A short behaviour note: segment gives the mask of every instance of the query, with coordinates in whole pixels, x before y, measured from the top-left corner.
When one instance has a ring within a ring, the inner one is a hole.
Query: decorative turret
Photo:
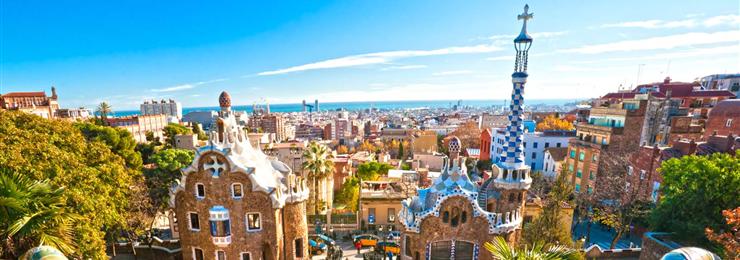
[[[230,112],[231,108],[231,98],[229,94],[225,91],[224,91],[220,94],[219,98],[219,102],[221,110],[221,112]]]
[[[459,138],[455,136],[452,136],[449,141],[448,147],[449,155],[450,159],[454,161],[454,160],[458,158],[460,153],[461,147],[461,142]]]
[[[52,86],[51,89],[51,94],[52,92],[51,98],[56,100],[57,98],[58,100],[58,96],[57,95],[55,86]]]

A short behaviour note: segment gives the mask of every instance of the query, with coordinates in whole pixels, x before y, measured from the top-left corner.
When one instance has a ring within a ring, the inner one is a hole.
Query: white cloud
[[[506,55],[502,56],[492,57],[486,58],[486,60],[491,61],[514,61],[515,59],[515,55]]]
[[[194,88],[197,86],[214,83],[219,82],[226,81],[229,79],[225,78],[221,78],[212,80],[204,81],[200,81],[200,82],[184,84],[165,88],[157,89],[152,89],[149,91],[154,92],[172,92],[190,89]]]
[[[470,74],[474,72],[467,70],[455,70],[453,71],[445,71],[439,72],[432,74],[435,76],[440,76],[457,75],[461,75]]]
[[[576,48],[561,50],[561,52],[572,53],[593,54],[622,51],[636,51],[647,50],[670,49],[680,47],[709,44],[732,42],[736,42],[740,41],[740,31],[735,30],[731,31],[726,31],[711,33],[689,33],[665,36],[644,39],[620,41],[611,43],[588,45]]]
[[[400,70],[419,69],[426,68],[429,66],[425,65],[401,65],[397,66],[393,66],[382,68],[381,71],[396,70]]]
[[[195,87],[195,85],[191,84],[182,84],[184,85],[179,85],[165,88],[159,89],[153,89],[150,91],[155,92],[169,92],[178,91],[182,90],[191,89]]]
[[[489,44],[479,44],[481,45],[450,47],[431,50],[408,50],[381,52],[354,55],[332,59],[276,70],[261,72],[256,75],[265,76],[283,74],[302,71],[350,67],[366,65],[388,63],[394,60],[406,58],[444,55],[461,54],[486,53],[502,50],[503,48]]]
[[[722,25],[735,25],[740,24],[740,15],[721,15],[719,16],[710,17],[703,20],[698,20],[693,18],[689,19],[672,21],[657,20],[633,21],[609,24],[605,24],[600,27],[604,28],[639,28],[652,29],[675,28],[691,28],[699,26],[712,27]]]
[[[602,59],[594,61],[588,61],[576,62],[574,63],[587,64],[620,61],[632,61],[655,60],[668,60],[698,57],[705,57],[728,54],[738,54],[738,45],[729,45],[727,46],[722,46],[707,48],[700,48],[657,54],[645,56],[626,57]]]

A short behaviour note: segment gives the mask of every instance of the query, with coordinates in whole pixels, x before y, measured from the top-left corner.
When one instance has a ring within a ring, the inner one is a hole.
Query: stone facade
[[[294,175],[287,165],[269,157],[251,146],[246,134],[236,122],[234,114],[230,110],[230,99],[227,94],[222,94],[220,100],[222,109],[216,123],[217,129],[210,133],[208,145],[198,148],[193,163],[183,171],[183,176],[179,183],[171,188],[171,204],[177,220],[173,221],[181,242],[183,259],[240,259],[247,253],[251,259],[304,259],[309,257],[308,252],[307,224],[305,215],[306,207],[305,203],[309,194],[308,188],[304,180],[299,176]]]

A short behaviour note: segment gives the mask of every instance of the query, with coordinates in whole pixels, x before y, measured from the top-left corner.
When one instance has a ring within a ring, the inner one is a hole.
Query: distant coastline
[[[371,108],[382,109],[406,109],[429,108],[450,108],[457,104],[458,100],[418,100],[414,101],[380,101],[374,102],[370,101],[352,102],[333,102],[319,103],[320,111],[332,111],[340,109],[344,109],[350,111],[354,111]],[[505,105],[509,101],[501,100],[462,100],[460,105],[464,106],[480,108]],[[525,101],[528,106],[539,105],[561,106],[574,103],[577,100],[569,99],[534,99]],[[302,103],[296,103],[294,104],[271,104],[270,107],[271,112],[279,112],[286,113],[302,111]],[[219,109],[216,105],[209,107],[183,107],[183,115],[196,111],[216,111]],[[111,114],[115,116],[128,116],[140,114],[139,110],[125,110],[115,111]],[[237,105],[232,107],[233,110],[240,111],[252,112],[252,105]],[[308,104],[313,104],[313,102],[308,102]]]

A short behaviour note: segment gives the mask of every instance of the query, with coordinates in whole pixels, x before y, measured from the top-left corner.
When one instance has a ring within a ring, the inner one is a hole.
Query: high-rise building
[[[224,91],[219,98],[221,109],[213,131],[210,133],[208,145],[199,148],[191,165],[184,170],[180,182],[172,188],[170,205],[179,221],[172,223],[173,230],[177,230],[182,248],[182,259],[300,259],[309,258],[305,202],[308,198],[309,191],[304,179],[293,174],[290,167],[285,164],[270,158],[251,145],[245,132],[238,124],[235,116],[231,109],[231,99]]]
[[[52,96],[47,97],[44,91],[34,92],[13,92],[4,94],[0,94],[0,109],[13,110],[17,110],[37,115],[49,119],[56,118],[56,113],[59,108],[58,99],[55,87],[51,87]]]
[[[177,119],[181,119],[183,115],[182,112],[182,106],[180,102],[177,102],[171,99],[167,100],[162,99],[161,101],[154,100],[148,101],[144,101],[144,103],[140,105],[140,111],[142,115],[153,115],[162,114],[171,117],[176,117]]]
[[[403,227],[402,246],[401,254],[407,259],[476,259],[494,259],[490,252],[481,248],[485,242],[490,241],[496,237],[504,237],[511,245],[517,242],[521,232],[526,196],[532,180],[529,174],[529,168],[523,161],[521,137],[523,133],[522,118],[523,91],[526,80],[527,54],[533,38],[526,31],[527,20],[533,17],[525,5],[524,13],[517,17],[525,21],[520,34],[514,41],[517,52],[516,69],[513,75],[513,88],[510,120],[508,129],[506,154],[494,167],[494,175],[479,187],[473,181],[466,171],[465,158],[458,156],[462,148],[459,137],[452,137],[449,141],[449,158],[446,158],[441,175],[435,179],[429,188],[419,190],[418,195],[403,201],[399,219]]]

